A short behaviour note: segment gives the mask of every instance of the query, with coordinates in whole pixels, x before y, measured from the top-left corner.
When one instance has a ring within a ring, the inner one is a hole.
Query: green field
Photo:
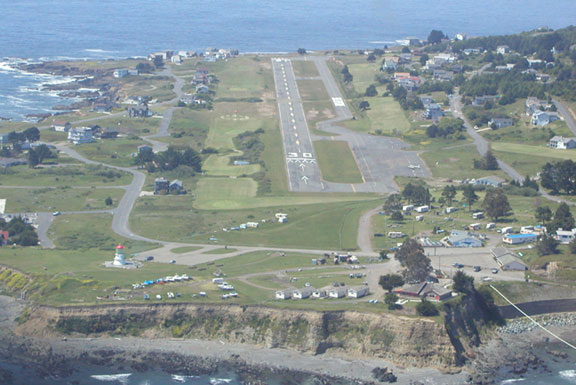
[[[228,254],[236,251],[237,249],[225,247],[226,248],[219,248],[210,250],[205,252],[204,254],[217,254],[215,255],[224,254]]]
[[[241,165],[230,165],[230,157],[239,155],[234,153],[232,154],[224,155],[216,154],[210,155],[203,164],[203,169],[207,175],[214,176],[234,176],[249,175],[257,172],[261,170],[261,166],[259,164]]]
[[[236,209],[242,207],[237,201],[243,201],[256,196],[257,185],[254,180],[247,178],[238,178],[234,179],[228,178],[203,178],[198,181],[197,187],[194,193],[196,198],[194,204],[195,207],[199,209]]]
[[[298,88],[301,97],[303,101],[331,100],[325,88],[324,84],[322,80],[315,80],[308,79],[304,80],[297,80]]]
[[[366,132],[375,132],[380,129],[382,133],[400,135],[406,134],[410,129],[410,123],[400,105],[400,104],[391,97],[381,97],[365,98],[370,104],[370,109],[364,112],[355,120],[351,120],[344,123],[345,126],[354,130]],[[356,101],[349,101],[349,103],[359,103]]]
[[[78,165],[63,167],[38,168],[32,169],[24,165],[4,169],[0,169],[0,185],[9,186],[29,186],[31,185],[40,187],[85,186],[118,186],[130,184],[132,178],[130,174],[101,166],[87,165]]]
[[[193,246],[182,246],[184,247],[179,247],[171,249],[170,251],[177,254],[182,254],[194,251],[201,249],[201,247]]]
[[[173,90],[173,81],[171,77],[151,75],[147,74],[142,74],[138,76],[128,76],[119,80],[123,85],[121,94],[125,96],[147,96],[160,102],[167,101],[174,99],[176,95]]]
[[[333,107],[333,103],[330,101],[317,101],[309,102],[305,101],[302,103],[308,125],[311,133],[315,135],[326,136],[330,136],[335,134],[327,132],[321,131],[316,129],[316,123],[324,121],[336,117]]]
[[[526,144],[508,143],[499,142],[491,144],[494,151],[507,152],[523,155],[527,157],[538,157],[553,158],[559,160],[576,160],[576,151],[566,150],[558,150],[544,146],[524,145]]]
[[[293,60],[291,62],[294,72],[297,77],[315,77],[319,76],[318,71],[314,62],[310,61],[300,60]]]
[[[131,135],[142,136],[151,134],[157,131],[161,123],[161,119],[157,117],[145,118],[128,118],[127,114],[120,117],[105,118],[95,121],[100,127],[112,129],[117,131],[123,135]]]
[[[347,142],[341,141],[315,141],[314,144],[315,151],[322,174],[324,180],[332,182],[343,183],[362,183],[363,179],[353,154]]]
[[[93,143],[79,145],[74,147],[77,152],[94,161],[124,167],[134,166],[134,156],[137,152],[139,146],[148,143],[140,139],[122,138],[118,138],[116,139],[108,139]]]
[[[224,245],[259,245],[263,246],[344,249],[355,249],[358,220],[362,213],[378,204],[371,195],[351,194],[336,195],[332,197],[317,194],[307,196],[303,199],[297,197],[273,198],[262,203],[257,199],[253,199],[253,204],[266,204],[277,203],[273,206],[246,208],[234,210],[223,210],[219,209],[201,210],[192,208],[192,199],[171,196],[163,197],[147,197],[139,199],[131,218],[131,229],[139,234],[166,240],[184,242],[218,243]],[[224,228],[228,229],[250,221],[260,223],[259,228],[224,232]],[[284,224],[278,223],[274,215],[279,212],[288,213],[290,222]],[[366,199],[363,201],[349,201],[354,199]],[[301,204],[306,200],[311,204]],[[217,241],[209,240],[216,237]]]
[[[119,200],[124,194],[124,189],[75,189],[63,187],[61,188],[13,189],[0,189],[0,199],[7,199],[6,212],[16,213],[19,212],[62,211],[99,210],[106,209],[111,209],[115,208]],[[105,200],[108,196],[113,199],[113,206],[105,206]]]
[[[172,118],[169,129],[170,136],[162,140],[175,145],[186,145],[198,150],[204,148],[205,141],[212,122],[212,112],[204,110],[194,110],[187,108],[179,108],[173,112]]]

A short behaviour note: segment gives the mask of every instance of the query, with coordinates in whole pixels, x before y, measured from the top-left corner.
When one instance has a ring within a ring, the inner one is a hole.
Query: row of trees
[[[497,159],[491,150],[488,150],[482,159],[478,160],[479,159],[474,159],[473,162],[473,166],[475,169],[490,170],[495,170],[499,169],[499,167]]]
[[[7,139],[9,143],[14,144],[24,142],[26,141],[31,142],[39,141],[40,137],[40,130],[36,127],[31,127],[19,132],[13,131],[9,133]]]
[[[553,194],[563,192],[568,195],[576,195],[576,162],[570,160],[561,161],[552,163],[547,163],[543,168],[541,174],[541,184],[543,187],[551,190]]]
[[[51,151],[49,147],[45,144],[41,144],[35,148],[30,148],[28,151],[28,163],[29,167],[33,168],[39,164],[43,163],[44,159],[53,159],[57,158],[57,154],[55,152]]]
[[[452,137],[456,134],[460,134],[464,129],[464,123],[462,119],[458,118],[442,118],[437,124],[433,124],[427,127],[426,131],[426,135],[431,138],[441,137],[442,138]]]
[[[8,231],[9,235],[8,244],[15,244],[23,246],[33,246],[37,245],[39,240],[36,232],[33,226],[27,223],[20,217],[15,217],[9,222],[4,221],[6,220],[0,218],[0,230]]]
[[[136,157],[135,162],[138,166],[146,168],[149,172],[162,171],[169,171],[181,166],[189,167],[195,172],[200,172],[202,168],[202,159],[199,153],[193,149],[189,147],[175,148],[177,147],[170,146],[166,151],[155,153],[150,149],[144,149],[140,151]]]

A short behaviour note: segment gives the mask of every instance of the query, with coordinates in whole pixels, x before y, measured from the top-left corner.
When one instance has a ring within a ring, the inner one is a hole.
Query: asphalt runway
[[[327,57],[311,56],[301,60],[309,60],[315,63],[322,81],[332,102],[336,117],[332,119],[318,123],[318,129],[333,133],[334,137],[315,136],[310,134],[292,66],[291,59],[283,58],[272,59],[284,146],[290,191],[301,192],[360,192],[393,193],[398,191],[398,187],[394,181],[395,176],[429,177],[430,173],[416,151],[408,151],[409,146],[399,139],[356,132],[336,125],[339,122],[352,119],[353,115],[347,106],[336,82],[326,63]],[[324,181],[314,155],[313,140],[335,140],[348,142],[365,183],[349,184],[328,182]]]

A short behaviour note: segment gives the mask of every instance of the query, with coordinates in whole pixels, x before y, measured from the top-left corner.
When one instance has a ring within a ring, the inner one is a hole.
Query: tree
[[[138,63],[136,66],[136,70],[140,73],[149,73],[153,72],[154,68],[151,64],[146,62],[141,62],[143,63]]]
[[[465,200],[466,200],[469,210],[471,210],[472,205],[479,199],[478,195],[475,192],[474,187],[470,184],[468,184],[464,186],[463,191],[463,195]]]
[[[426,65],[426,62],[431,59],[430,58],[428,54],[423,54],[420,58],[420,63],[422,66]]]
[[[439,312],[435,305],[425,299],[421,299],[423,300],[416,306],[416,309],[419,315],[424,316],[435,316],[439,314]]]
[[[496,158],[493,154],[491,150],[488,150],[484,157],[484,169],[487,170],[495,170],[499,169],[498,163]]]
[[[536,247],[540,256],[550,255],[558,253],[558,241],[552,237],[544,234],[541,239],[537,242]]]
[[[565,203],[561,203],[558,207],[548,227],[548,231],[552,233],[556,231],[561,228],[564,230],[569,230],[573,229],[575,225],[575,221],[570,210],[569,206]]]
[[[40,138],[40,132],[38,128],[36,127],[31,127],[27,129],[25,129],[22,133],[24,137],[24,138],[30,142],[34,142],[39,140]]]
[[[105,200],[105,205],[107,206],[111,206],[113,204],[113,200],[112,199],[109,195]]]
[[[570,252],[573,254],[576,254],[576,239],[575,239],[571,241],[569,245]]]
[[[387,307],[391,310],[394,310],[396,307],[396,302],[397,302],[399,298],[396,294],[392,293],[388,293],[385,296],[385,298],[384,302],[389,306]]]
[[[156,68],[163,68],[164,66],[164,61],[162,57],[163,56],[158,55],[154,57],[153,62],[153,63]]]
[[[370,105],[368,101],[361,101],[359,104],[359,108],[363,111],[365,111],[369,109],[370,107]]]
[[[349,69],[347,65],[345,65],[342,70],[341,72],[343,76],[343,79],[345,83],[349,83],[353,81],[353,76],[349,71]]]
[[[446,185],[442,192],[442,198],[443,196],[448,204],[448,205],[452,205],[453,199],[455,198],[456,194],[456,188],[452,185]]]
[[[376,56],[372,53],[368,55],[367,60],[369,62],[374,62],[376,60]]]
[[[55,158],[56,156],[49,148],[46,144],[42,144],[38,146],[37,146],[35,150],[36,154],[38,158],[38,162],[41,163],[46,159],[51,158]]]
[[[383,206],[383,210],[388,212],[397,211],[401,210],[402,206],[402,196],[399,194],[395,193],[388,196],[385,201]]]
[[[379,253],[379,257],[381,260],[385,260],[389,259],[387,250],[381,250]]]
[[[503,190],[499,188],[487,190],[482,206],[487,215],[495,221],[496,221],[501,217],[508,215],[511,209],[508,199]]]
[[[30,168],[34,168],[36,166],[40,163],[38,156],[35,150],[31,148],[30,149],[28,152],[28,164]]]
[[[391,292],[395,287],[399,287],[405,284],[404,283],[403,277],[397,274],[388,274],[386,275],[380,276],[379,281],[379,285],[385,290],[389,292]]]
[[[433,269],[432,268],[430,259],[425,255],[422,247],[416,240],[409,238],[402,245],[396,253],[395,257],[405,269],[402,273],[405,280],[409,282],[414,281],[421,282],[425,280]]]
[[[390,214],[390,219],[393,221],[403,221],[404,218],[401,212],[399,211],[393,211],[391,215]]]
[[[306,49],[304,48],[298,48],[297,53],[301,55],[303,55],[307,53]]]
[[[405,187],[402,192],[402,196],[406,199],[411,203],[421,205],[427,205],[430,203],[431,195],[428,188],[422,185],[418,184],[415,185],[409,182]]]
[[[473,281],[474,283],[474,278],[465,274],[463,271],[460,270],[456,272],[453,278],[454,286],[453,284],[453,289],[460,292],[465,293],[471,293],[474,288]]]
[[[442,31],[438,30],[432,30],[429,35],[427,40],[429,44],[437,44],[441,42],[445,37],[445,35]]]
[[[549,221],[550,221],[552,217],[552,213],[549,207],[547,206],[540,206],[536,208],[535,217],[535,218],[539,223],[544,225],[545,224]]]
[[[365,92],[365,96],[370,97],[374,97],[378,95],[378,93],[375,85],[371,85],[367,87]]]

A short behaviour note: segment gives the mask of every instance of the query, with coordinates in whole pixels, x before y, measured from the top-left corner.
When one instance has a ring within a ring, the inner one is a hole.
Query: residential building
[[[349,288],[347,292],[347,296],[353,298],[360,298],[365,296],[369,294],[369,287],[367,286],[358,286],[360,287]]]
[[[14,166],[27,164],[27,160],[20,158],[0,158],[0,167],[3,168],[14,167]]]
[[[61,132],[68,132],[71,127],[71,123],[64,120],[62,120],[55,119],[52,121],[52,125],[51,127],[54,131]]]
[[[483,247],[483,241],[476,235],[467,231],[456,230],[452,230],[449,237],[446,239],[449,244],[454,247]]]
[[[497,188],[497,187],[501,187],[504,181],[504,180],[496,176],[487,176],[489,177],[485,177],[474,180],[472,184],[477,185],[483,185],[492,187]]]
[[[560,149],[571,149],[576,148],[576,138],[567,138],[560,136],[555,136],[549,140],[549,145],[551,148]]]
[[[573,241],[576,237],[576,229],[568,230],[558,229],[553,237],[562,244],[568,244]]]
[[[513,119],[511,118],[493,118],[487,123],[490,127],[498,129],[511,126],[513,125]]]
[[[174,64],[181,64],[182,62],[183,61],[181,56],[179,55],[175,55],[171,57],[171,62]]]
[[[423,116],[426,119],[430,119],[436,122],[442,117],[446,115],[445,114],[440,105],[435,103],[430,103],[425,109]]]
[[[169,185],[169,192],[172,194],[181,194],[185,193],[185,192],[182,181],[178,180],[173,180]]]
[[[325,289],[315,289],[312,293],[312,297],[315,298],[323,298],[327,296],[327,290]]]
[[[394,57],[390,57],[386,58],[382,67],[382,70],[393,70],[395,71],[398,67],[400,59],[399,57],[395,56]]]
[[[129,75],[128,69],[116,69],[115,71],[114,69],[113,76],[116,78],[121,78],[125,77]]]
[[[538,236],[535,234],[507,234],[503,236],[503,242],[505,243],[514,245],[517,244],[529,243],[537,241]]]
[[[426,205],[423,206],[415,207],[414,210],[419,213],[421,213],[428,212],[430,209],[430,207]]]
[[[431,97],[433,96],[423,95],[419,97],[422,103],[425,108],[429,105],[435,103],[434,99]]]
[[[145,104],[141,104],[137,107],[132,107],[128,108],[128,114],[130,118],[144,118],[151,117],[153,114],[149,109],[147,105]]]
[[[201,84],[196,87],[196,93],[199,94],[205,94],[209,93],[210,89],[206,85],[202,84]]]
[[[411,297],[424,298],[435,301],[439,301],[451,298],[452,294],[451,290],[440,286],[434,283],[428,282],[424,282],[413,285],[406,285],[401,288],[395,289],[393,292],[401,296]]]
[[[514,270],[523,271],[528,270],[527,265],[514,253],[504,247],[497,247],[491,250],[491,251],[496,261],[500,266],[502,270],[507,270],[505,271]]]
[[[476,96],[472,102],[473,107],[474,106],[484,106],[485,103],[489,101],[492,102],[496,102],[500,96],[496,95],[484,95],[482,96]]]
[[[532,116],[531,121],[532,124],[538,126],[544,126],[552,122],[560,119],[559,115],[555,112],[540,111],[539,109],[539,111],[535,111]]]
[[[285,290],[280,290],[276,291],[275,296],[276,299],[286,300],[291,298],[294,291],[294,289],[287,289]]]
[[[330,289],[328,296],[331,298],[342,298],[346,296],[347,294],[347,289],[344,287],[336,287],[338,288],[334,288]]]
[[[551,108],[551,104],[545,101],[539,100],[538,98],[534,97],[528,97],[525,104],[525,111],[527,115],[532,115],[537,111],[541,111],[548,110]]]
[[[498,54],[502,54],[502,55],[510,53],[510,49],[509,46],[505,45],[502,45],[497,47],[496,51]]]
[[[167,193],[165,194],[169,193],[170,189],[170,184],[169,180],[168,180],[163,177],[159,177],[155,179],[154,184],[154,194]]]
[[[473,55],[477,55],[481,53],[481,49],[477,48],[467,48],[462,51],[466,56]]]
[[[442,70],[435,70],[433,73],[433,78],[434,80],[443,81],[449,81],[453,80],[454,76],[454,72],[450,71]]]
[[[9,237],[9,233],[8,231],[0,230],[0,246],[6,246],[8,242]]]
[[[89,127],[78,127],[72,128],[68,131],[68,141],[76,145],[90,143],[94,142],[94,138],[93,129]]]
[[[139,154],[143,152],[148,152],[148,151],[152,152],[153,150],[152,146],[148,145],[140,145],[139,147],[138,145],[137,153]]]
[[[309,287],[301,289],[297,289],[293,291],[292,298],[297,299],[305,299],[310,297],[315,290],[314,288]]]

